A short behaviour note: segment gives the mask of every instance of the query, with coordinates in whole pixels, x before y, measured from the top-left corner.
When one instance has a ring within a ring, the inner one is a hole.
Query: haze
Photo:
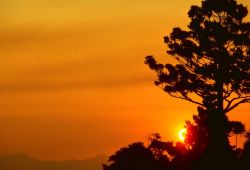
[[[187,12],[192,4],[199,4],[199,0],[157,0],[153,1],[137,0],[47,0],[0,0],[0,18],[1,22],[0,31],[0,140],[0,154],[17,153],[27,153],[38,159],[46,160],[83,159],[100,154],[110,154],[129,143],[146,139],[151,132],[159,132],[167,140],[178,140],[178,132],[187,120],[191,120],[196,111],[196,106],[183,101],[171,98],[153,84],[155,77],[153,72],[144,65],[144,57],[152,54],[165,61],[172,62],[173,60],[165,54],[166,48],[163,42],[163,36],[168,34],[176,26],[184,27],[188,24]],[[248,130],[250,120],[249,105],[243,105],[230,114],[232,119],[243,120]],[[244,4],[250,7],[250,1],[244,0]]]

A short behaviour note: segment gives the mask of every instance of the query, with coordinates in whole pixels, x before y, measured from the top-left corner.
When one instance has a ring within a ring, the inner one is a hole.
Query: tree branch
[[[195,104],[205,107],[204,104],[203,104],[192,99],[186,96],[185,97],[181,96],[177,96],[172,94],[168,92],[168,94],[172,97],[180,99],[186,100]]]
[[[250,101],[249,95],[248,97],[243,97],[245,98],[242,97],[238,97],[231,100],[229,105],[224,109],[224,113],[228,113],[229,112],[241,104],[245,103],[249,103]],[[236,103],[230,107],[231,103],[232,105],[233,100],[242,99],[240,98],[244,98],[243,99]]]

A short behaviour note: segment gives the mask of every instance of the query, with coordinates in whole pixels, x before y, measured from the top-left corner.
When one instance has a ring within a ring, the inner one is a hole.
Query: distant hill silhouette
[[[0,156],[0,169],[3,170],[101,170],[102,168],[102,164],[106,162],[108,158],[106,156],[102,155],[97,156],[93,158],[84,160],[76,160],[56,161],[43,161],[35,159],[25,154],[13,154],[9,155],[6,155]]]

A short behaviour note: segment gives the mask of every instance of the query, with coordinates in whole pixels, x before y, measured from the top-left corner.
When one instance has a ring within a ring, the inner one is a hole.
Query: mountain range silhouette
[[[75,160],[55,161],[44,161],[32,158],[32,157],[26,154],[20,153],[16,153],[18,154],[1,155],[0,158],[0,169],[3,170],[101,170],[102,168],[102,164],[106,162],[108,158],[104,155],[99,155],[95,157],[89,159],[83,160]]]

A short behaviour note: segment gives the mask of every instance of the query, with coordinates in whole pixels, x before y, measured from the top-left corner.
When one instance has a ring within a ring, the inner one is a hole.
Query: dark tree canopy
[[[139,143],[134,143],[130,145],[127,147],[122,148],[109,158],[109,161],[112,162],[110,165],[103,165],[103,170],[129,170],[127,169],[136,170],[156,170],[156,166],[155,168],[156,163],[154,157],[154,156],[150,150],[143,145],[143,143],[137,142]]]
[[[208,144],[208,140],[209,132],[208,134],[209,129],[208,122],[208,112],[204,109],[202,107],[198,107],[198,113],[197,115],[193,115],[193,122],[191,121],[186,121],[185,129],[186,128],[187,129],[187,133],[185,137],[185,143],[188,148],[191,149],[199,154],[200,154],[204,153],[207,148]],[[242,135],[246,133],[245,127],[244,123],[243,125],[240,121],[232,121],[228,120],[226,125],[225,132],[228,137],[236,136],[238,135]]]
[[[207,108],[214,108],[225,114],[233,109],[242,103],[250,102],[250,23],[243,20],[247,15],[248,11],[246,7],[233,0],[203,0],[201,6],[192,6],[188,13],[190,20],[187,31],[177,27],[173,29],[172,33],[168,36],[164,37],[165,42],[168,47],[167,53],[173,57],[179,62],[175,65],[171,64],[161,64],[156,61],[154,57],[150,56],[146,57],[145,63],[153,70],[157,73],[158,78],[154,83],[160,87],[171,96],[187,100],[191,102]]]
[[[216,160],[224,157],[226,162],[233,157],[228,138],[228,130],[229,122],[226,114],[241,104],[250,102],[250,23],[243,20],[248,14],[247,8],[241,4],[239,4],[234,0],[203,0],[201,6],[192,6],[187,15],[191,20],[188,26],[188,30],[184,30],[178,27],[173,29],[169,36],[163,37],[168,47],[167,53],[172,57],[176,59],[177,64],[162,64],[157,62],[153,56],[147,56],[145,63],[153,70],[157,73],[157,79],[154,83],[161,88],[171,96],[177,98],[183,99],[196,104],[201,107],[207,112],[208,136],[208,149],[212,158]]]
[[[178,142],[175,143],[171,141],[163,141],[161,137],[158,133],[153,133],[148,139],[149,143],[146,145],[140,142],[134,143],[120,149],[113,155],[109,157],[109,163],[103,165],[103,170],[198,170],[225,169],[229,170],[240,169],[249,169],[250,147],[250,134],[246,133],[247,140],[244,146],[244,150],[240,149],[235,151],[236,159],[231,160],[231,164],[224,162],[220,159],[215,164],[213,160],[209,157],[207,157],[208,133],[208,122],[207,111],[200,107],[198,109],[198,114],[193,115],[193,121],[187,121],[186,124],[187,131],[186,138],[184,143]],[[233,133],[242,133],[242,130],[244,130],[244,125],[239,122],[235,121],[229,121],[227,128],[227,134],[229,135]]]
[[[143,143],[139,142],[131,144],[127,147],[122,148],[109,158],[109,165],[103,165],[103,170],[164,170],[169,169],[171,164],[168,155],[165,154],[169,152],[169,155],[175,156],[178,152],[172,142],[165,142],[161,141],[161,137],[157,134],[154,134],[150,140],[150,144],[146,147]]]

